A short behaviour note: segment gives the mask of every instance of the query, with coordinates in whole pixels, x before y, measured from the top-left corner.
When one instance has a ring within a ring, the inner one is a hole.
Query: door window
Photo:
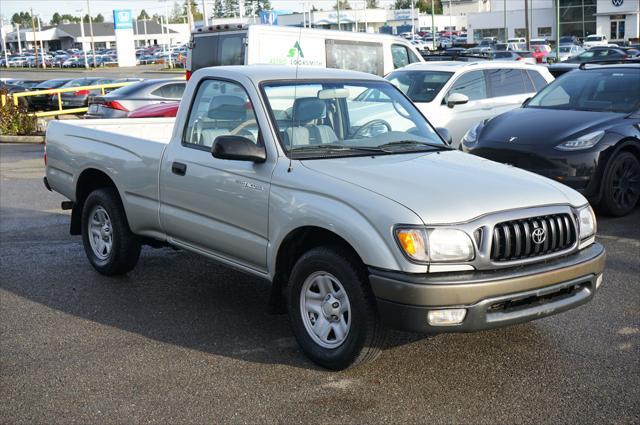
[[[529,70],[527,71],[535,87],[535,91],[539,91],[540,90],[547,85],[547,82],[538,71]]]
[[[403,67],[411,63],[419,62],[420,60],[407,46],[396,44],[391,45],[391,50],[394,68],[395,69]]]
[[[180,99],[182,96],[186,86],[186,83],[171,83],[162,86],[151,93],[153,95],[165,98],[174,99]]]
[[[220,43],[218,47],[219,55],[219,65],[244,65],[244,51],[243,34],[236,34],[238,35],[221,36]]]
[[[326,64],[328,68],[333,68],[360,71],[382,76],[384,74],[383,61],[383,51],[381,43],[377,43],[353,41],[326,39],[325,43],[326,55]]]
[[[482,71],[472,71],[464,74],[455,81],[448,93],[448,95],[455,93],[460,93],[466,95],[470,101],[479,100],[487,98],[486,82],[484,74]]]
[[[210,149],[216,137],[224,135],[236,135],[245,137],[259,144],[259,130],[252,105],[246,91],[241,85],[232,82],[216,80],[204,80],[198,88],[185,130],[183,134],[183,144],[189,146]]]
[[[499,97],[504,96],[517,95],[531,92],[530,81],[526,81],[530,84],[525,84],[525,78],[529,79],[521,69],[492,69],[486,71],[488,79],[492,89],[492,97]]]

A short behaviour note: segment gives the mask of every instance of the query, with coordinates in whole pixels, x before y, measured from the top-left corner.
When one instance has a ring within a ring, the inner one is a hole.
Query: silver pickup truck
[[[68,197],[61,207],[71,209],[71,235],[81,235],[88,260],[99,273],[113,275],[129,272],[137,263],[142,245],[170,245],[208,257],[272,282],[271,305],[287,309],[295,338],[309,358],[328,369],[341,369],[372,359],[379,353],[387,326],[419,332],[469,332],[520,323],[558,313],[589,302],[602,282],[605,252],[595,240],[596,219],[585,198],[570,188],[534,174],[450,149],[445,130],[436,130],[401,92],[385,80],[371,75],[340,70],[259,66],[203,68],[192,75],[175,119],[123,119],[50,122],[46,137],[46,187]]]

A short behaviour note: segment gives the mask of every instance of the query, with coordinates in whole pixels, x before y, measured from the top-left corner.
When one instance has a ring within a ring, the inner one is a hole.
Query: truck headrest
[[[308,97],[306,98],[299,98],[294,101],[292,112],[293,120],[297,122],[308,122],[317,119],[324,118],[326,113],[326,102],[315,97]]]
[[[244,120],[247,114],[247,110],[245,106],[246,101],[242,97],[227,95],[220,95],[213,98],[209,105],[208,118],[220,120]]]

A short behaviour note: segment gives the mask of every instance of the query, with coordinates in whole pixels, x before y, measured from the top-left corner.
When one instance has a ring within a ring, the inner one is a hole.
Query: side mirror
[[[455,105],[459,105],[468,103],[469,101],[469,97],[461,93],[453,93],[448,96],[447,101],[447,106],[452,109]]]
[[[216,158],[223,159],[246,161],[250,161],[258,163],[266,161],[266,152],[264,147],[256,145],[253,141],[243,136],[231,135],[224,135],[216,137],[211,149],[212,156]]]
[[[448,145],[452,145],[452,137],[450,133],[447,128],[441,127],[437,127],[436,130],[440,137],[445,140],[445,141]]]

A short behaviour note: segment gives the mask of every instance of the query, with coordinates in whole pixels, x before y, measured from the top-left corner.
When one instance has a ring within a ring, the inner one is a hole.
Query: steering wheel
[[[353,133],[352,138],[356,139],[361,137],[365,130],[375,125],[384,125],[386,128],[388,133],[392,131],[392,129],[390,125],[387,121],[380,119],[375,119],[366,123],[361,126]]]

